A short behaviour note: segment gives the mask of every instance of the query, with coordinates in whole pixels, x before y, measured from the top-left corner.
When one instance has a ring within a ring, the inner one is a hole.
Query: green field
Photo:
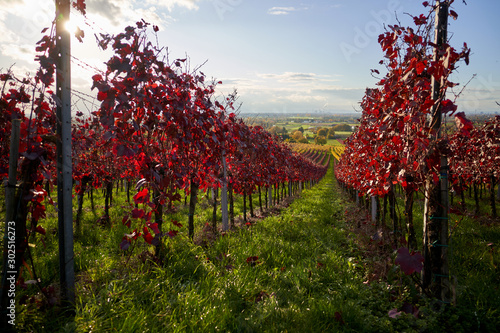
[[[336,125],[343,124],[351,126],[358,126],[356,119],[359,115],[351,115],[347,116],[343,115],[313,116],[309,115],[297,116],[290,116],[285,114],[272,117],[253,115],[245,120],[247,123],[255,125],[260,125],[269,130],[273,125],[280,129],[285,128],[288,134],[290,135],[301,127],[304,129],[303,136],[309,135],[309,141],[313,143],[315,134],[311,129],[319,127],[325,128],[329,128]],[[335,139],[345,139],[353,133],[350,131],[336,131]],[[327,144],[333,144],[330,138]]]

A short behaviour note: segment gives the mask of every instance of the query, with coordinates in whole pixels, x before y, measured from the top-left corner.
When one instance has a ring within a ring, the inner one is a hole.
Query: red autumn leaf
[[[92,76],[93,81],[102,81],[103,79],[101,75],[100,74],[96,74]]]
[[[125,251],[126,250],[130,247],[131,243],[130,239],[126,238],[128,237],[124,237],[123,236],[122,241],[120,244],[120,249]]]
[[[45,206],[43,205],[38,204],[34,206],[32,213],[32,217],[34,221],[37,221],[46,217],[45,210]]]
[[[38,225],[35,230],[37,232],[43,235],[47,234],[46,233],[46,231],[42,226]]]
[[[455,21],[458,17],[458,15],[455,11],[451,10],[450,10],[449,14]]]
[[[408,314],[412,314],[415,318],[418,318],[419,311],[418,307],[411,304],[407,302],[405,302],[401,308],[401,311]]]
[[[72,6],[83,15],[86,15],[86,7],[85,0],[77,0],[77,1],[72,3]]]
[[[470,50],[467,46],[467,43],[464,42],[464,44],[463,49],[461,54],[463,55],[466,65],[469,65],[469,62]]]
[[[336,321],[340,323],[342,325],[346,324],[345,323],[345,321],[344,321],[342,316],[342,312],[337,311],[337,312],[334,313],[334,317]]]
[[[466,118],[466,116],[464,112],[459,112],[455,114],[455,123],[457,127],[458,130],[464,135],[468,137],[470,136],[470,132],[474,127],[472,121]]]
[[[431,99],[427,99],[422,106],[422,110],[424,111],[429,109],[434,105],[434,101]]]
[[[131,217],[134,218],[143,218],[145,216],[145,212],[141,209],[138,209],[136,208],[132,210],[132,212]]]
[[[461,210],[456,208],[450,207],[449,212],[451,214],[460,215],[464,215],[464,212]]]
[[[140,235],[141,237],[141,233],[138,232],[136,228],[131,234],[125,234],[124,238],[125,237],[129,238],[127,239],[132,239],[136,240]]]
[[[183,226],[182,224],[175,220],[172,220],[172,223],[176,226],[180,228]]]
[[[47,192],[39,186],[37,186],[32,192],[33,196],[32,201],[35,202],[41,203],[45,198],[45,197],[47,194]]]
[[[251,256],[246,259],[246,262],[252,266],[253,266],[259,263],[258,259],[260,258],[257,256]]]
[[[136,204],[145,203],[149,202],[149,195],[148,190],[149,189],[145,188],[144,189],[140,191],[133,197],[134,201]]]
[[[439,182],[439,177],[437,173],[433,172],[432,175],[434,184],[438,184]]]
[[[412,252],[411,255],[407,247],[402,247],[397,250],[398,254],[396,258],[395,263],[400,266],[402,271],[407,275],[410,275],[415,272],[420,273],[423,267],[424,257],[418,252]]]
[[[148,223],[148,227],[156,234],[159,234],[160,232],[159,228],[158,227],[158,223]]]
[[[413,17],[414,23],[417,25],[423,25],[427,23],[427,18],[422,14],[418,17]]]
[[[107,93],[105,92],[99,91],[97,95],[98,102],[99,101],[104,101],[107,97]]]
[[[423,73],[426,67],[425,63],[423,62],[418,62],[416,65],[416,71],[417,75],[419,75]]]
[[[125,215],[122,220],[122,224],[125,225],[130,228],[131,226],[131,221],[129,215]]]
[[[452,115],[457,109],[457,105],[454,104],[451,100],[447,99],[441,102],[441,111],[442,113],[446,113],[451,112]]]
[[[143,237],[148,244],[152,244],[153,238],[154,238],[149,231],[147,227],[144,227],[143,230]]]
[[[117,145],[113,147],[113,152],[116,156],[133,157],[134,157],[135,153],[133,149],[130,148],[125,145]]]
[[[401,145],[403,143],[401,137],[399,136],[395,136],[390,140],[396,145]]]
[[[82,30],[78,27],[77,27],[75,32],[75,36],[80,43],[83,43],[83,39],[85,35],[83,30]]]
[[[166,234],[171,238],[175,237],[178,233],[179,232],[175,230],[171,230]]]

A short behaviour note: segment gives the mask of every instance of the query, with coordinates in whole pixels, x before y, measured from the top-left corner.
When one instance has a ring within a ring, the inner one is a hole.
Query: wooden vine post
[[[440,104],[442,98],[441,91],[443,80],[435,80],[433,75],[431,84],[432,88],[432,97],[435,102],[430,120],[433,132],[431,140],[434,144],[434,152],[430,152],[430,158],[439,153],[439,182],[435,182],[431,175],[426,182],[426,195],[424,213],[424,233],[423,237],[424,267],[422,274],[422,281],[423,287],[428,289],[433,296],[445,304],[451,302],[451,290],[449,280],[448,257],[448,166],[447,157],[441,148],[442,114]],[[449,6],[449,2],[437,0],[436,5],[435,28],[435,45],[433,61],[439,61],[441,57],[446,56],[447,52],[444,48],[447,44],[447,30]]]
[[[16,282],[19,272],[15,266],[10,264],[9,259],[9,236],[13,234],[15,242],[14,255],[18,255],[15,251],[16,246],[25,239],[26,228],[21,228],[21,225],[17,225],[16,220],[16,197],[17,175],[18,159],[19,155],[20,127],[21,122],[20,119],[13,119],[12,124],[9,159],[8,181],[5,190],[5,205],[6,209],[5,216],[5,232],[3,248],[3,260],[2,277],[0,293],[0,313],[2,317],[0,321],[2,329],[8,329],[7,322],[9,318],[7,316],[8,312],[9,300],[8,294],[10,284],[9,277],[15,276],[12,281]],[[15,263],[19,265],[20,258],[15,257]]]
[[[226,232],[227,231],[229,230],[229,226],[228,205],[228,183],[227,170],[226,155],[224,150],[222,154],[223,177],[223,181],[221,195],[221,203],[222,225],[222,231]]]
[[[73,234],[72,207],[72,162],[71,158],[72,150],[71,146],[72,142],[71,131],[71,62],[70,35],[68,31],[65,27],[65,23],[69,20],[70,10],[70,0],[56,0],[56,41],[58,58],[56,60],[56,94],[58,98],[57,109],[57,173],[58,215],[59,255],[60,272],[61,294],[63,301],[74,304],[74,292],[75,280],[74,271]]]

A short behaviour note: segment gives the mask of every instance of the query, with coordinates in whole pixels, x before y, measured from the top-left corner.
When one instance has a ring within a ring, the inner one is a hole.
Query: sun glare
[[[85,24],[85,22],[78,16],[80,15],[75,15],[77,16],[72,16],[65,24],[65,29],[73,35],[78,32],[78,29],[83,29]]]
[[[72,34],[74,34],[76,33],[78,28],[78,24],[74,21],[76,20],[69,19],[65,24],[65,29]]]

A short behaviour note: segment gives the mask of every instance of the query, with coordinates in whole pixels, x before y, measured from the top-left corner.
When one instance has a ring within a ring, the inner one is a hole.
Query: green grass
[[[487,217],[491,212],[487,195],[483,197],[480,210],[482,215],[477,217],[472,214],[475,206],[473,200],[466,195],[466,210],[465,215],[450,214],[451,227],[453,231],[451,235],[451,272],[458,282],[457,290],[458,300],[461,304],[470,304],[474,311],[465,311],[464,316],[468,316],[473,320],[483,325],[484,329],[492,331],[500,327],[500,220]],[[457,204],[460,198],[455,198]],[[499,206],[497,201],[497,211]]]
[[[278,216],[271,216],[250,226],[235,230],[218,239],[209,247],[196,246],[187,237],[187,209],[181,205],[175,215],[165,218],[167,226],[171,217],[185,225],[177,237],[164,241],[162,262],[154,261],[153,248],[140,240],[129,252],[120,250],[119,244],[124,233],[130,231],[120,223],[125,209],[125,193],[115,194],[115,202],[111,210],[112,227],[96,226],[102,207],[102,196],[96,192],[96,213],[91,212],[90,202],[86,199],[82,233],[75,240],[75,266],[77,274],[76,300],[74,317],[68,316],[64,310],[56,306],[48,306],[34,284],[18,292],[17,327],[19,332],[315,332],[433,332],[437,331],[456,332],[493,331],[500,323],[500,305],[498,261],[499,225],[483,225],[469,217],[464,218],[454,230],[451,272],[457,277],[457,306],[436,313],[431,300],[415,297],[394,265],[391,283],[386,280],[366,282],[366,276],[375,258],[366,258],[350,225],[345,220],[346,207],[353,205],[337,187],[331,167],[326,177],[317,186],[307,190]],[[42,223],[47,230],[44,246],[38,239],[32,249],[38,276],[43,287],[57,286],[58,274],[56,215],[53,208],[48,208],[46,220]],[[420,311],[419,318],[404,314],[397,319],[388,317],[388,310],[401,307],[405,301],[417,301]],[[201,233],[204,223],[211,221],[211,208],[202,197],[195,219],[197,234]],[[24,296],[36,295],[34,303],[19,304]],[[238,196],[235,212],[242,214],[242,201]],[[419,201],[415,205],[415,221],[420,220]],[[256,264],[248,263],[247,258],[258,256]],[[254,194],[254,208],[258,210],[258,196]]]
[[[456,326],[457,331],[471,331],[491,332],[496,330],[500,325],[500,220],[487,217],[491,212],[488,193],[484,194],[481,200],[481,216],[474,216],[475,202],[466,194],[465,210],[460,209],[463,214],[449,214],[450,222],[449,267],[455,291],[457,306],[450,312],[459,318],[445,320],[450,327]],[[420,250],[422,247],[424,198],[420,193],[415,201],[413,213],[417,240]],[[401,193],[397,191],[397,208],[400,219],[404,219],[404,205]],[[460,197],[455,197],[453,207],[459,207]],[[392,227],[387,216],[386,224]]]
[[[139,244],[130,258],[117,247],[126,229],[117,222],[110,229],[92,224],[98,216],[85,207],[84,233],[75,240],[75,261],[77,273],[76,308],[74,320],[65,319],[58,307],[46,308],[37,303],[19,306],[18,330],[42,332],[72,331],[85,332],[92,331],[155,332],[159,331],[190,332],[237,331],[243,332],[280,331],[320,331],[329,330],[342,325],[339,320],[335,320],[336,312],[352,329],[366,329],[368,324],[359,319],[369,314],[359,300],[366,291],[355,266],[348,261],[349,243],[346,239],[347,232],[341,220],[331,219],[341,214],[341,204],[332,202],[333,186],[325,180],[315,188],[303,192],[303,199],[298,200],[281,215],[268,218],[250,227],[232,232],[216,241],[211,247],[205,248],[192,244],[184,233],[165,243],[163,263],[157,264],[151,260],[151,247]],[[47,287],[57,279],[57,254],[55,237],[46,237],[46,247],[38,246],[34,251],[38,276]],[[55,218],[50,210],[45,224],[50,236],[54,231]],[[123,210],[118,204],[111,210],[112,220],[119,221]],[[19,293],[18,297],[36,294],[36,287],[31,284],[27,291]],[[254,265],[247,263],[247,257],[258,256],[258,262]]]

